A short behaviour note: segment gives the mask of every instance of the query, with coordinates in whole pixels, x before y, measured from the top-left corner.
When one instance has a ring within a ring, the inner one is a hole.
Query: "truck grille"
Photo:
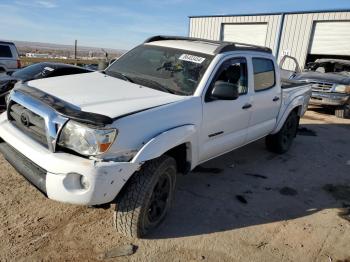
[[[47,142],[45,124],[45,119],[31,111],[25,107],[13,101],[8,108],[8,115],[9,119],[15,126],[34,139],[46,147],[48,147]]]
[[[312,91],[325,92],[331,92],[331,90],[333,86],[333,84],[331,83],[326,83],[314,82],[310,82],[312,85]]]

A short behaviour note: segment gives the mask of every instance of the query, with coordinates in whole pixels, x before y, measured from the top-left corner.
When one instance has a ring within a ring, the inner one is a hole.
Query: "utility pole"
[[[75,40],[75,43],[74,56],[75,61],[77,58],[77,40]]]

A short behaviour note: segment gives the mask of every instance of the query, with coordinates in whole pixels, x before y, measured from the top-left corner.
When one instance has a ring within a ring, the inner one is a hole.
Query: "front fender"
[[[190,125],[185,125],[174,128],[166,131],[156,136],[150,140],[142,147],[131,161],[133,163],[142,163],[149,160],[156,158],[162,155],[166,152],[175,147],[184,143],[191,143],[191,150],[193,156],[194,152],[194,148],[193,144],[195,143],[194,136],[196,129],[194,125]]]

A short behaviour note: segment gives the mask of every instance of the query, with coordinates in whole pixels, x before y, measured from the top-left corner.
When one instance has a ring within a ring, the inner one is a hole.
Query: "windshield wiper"
[[[169,93],[174,94],[188,95],[187,93],[169,88],[168,88],[164,86],[158,82],[147,78],[137,77],[136,76],[131,78],[131,77],[119,72],[115,71],[101,71],[101,73],[114,77],[120,78],[132,83],[143,84],[151,88],[155,89]]]
[[[134,77],[135,81],[138,82],[145,83],[151,85],[150,88],[154,88],[163,91],[173,94],[188,95],[188,93],[179,90],[175,90],[167,87],[154,80],[148,79],[149,78]]]
[[[104,74],[114,77],[118,77],[116,78],[122,79],[129,82],[134,83],[134,80],[128,76],[123,73],[115,71],[101,71],[102,74]]]
[[[163,91],[164,91],[168,93],[175,94],[176,91],[172,89],[168,88],[164,86],[158,82],[150,79],[138,77],[135,77],[135,80],[138,82],[145,84],[146,86],[151,85],[148,87],[157,89]]]

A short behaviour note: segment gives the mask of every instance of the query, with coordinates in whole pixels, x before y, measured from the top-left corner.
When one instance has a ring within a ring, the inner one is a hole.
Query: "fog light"
[[[80,183],[83,189],[88,189],[90,185],[88,178],[85,176],[81,176],[80,179]]]

